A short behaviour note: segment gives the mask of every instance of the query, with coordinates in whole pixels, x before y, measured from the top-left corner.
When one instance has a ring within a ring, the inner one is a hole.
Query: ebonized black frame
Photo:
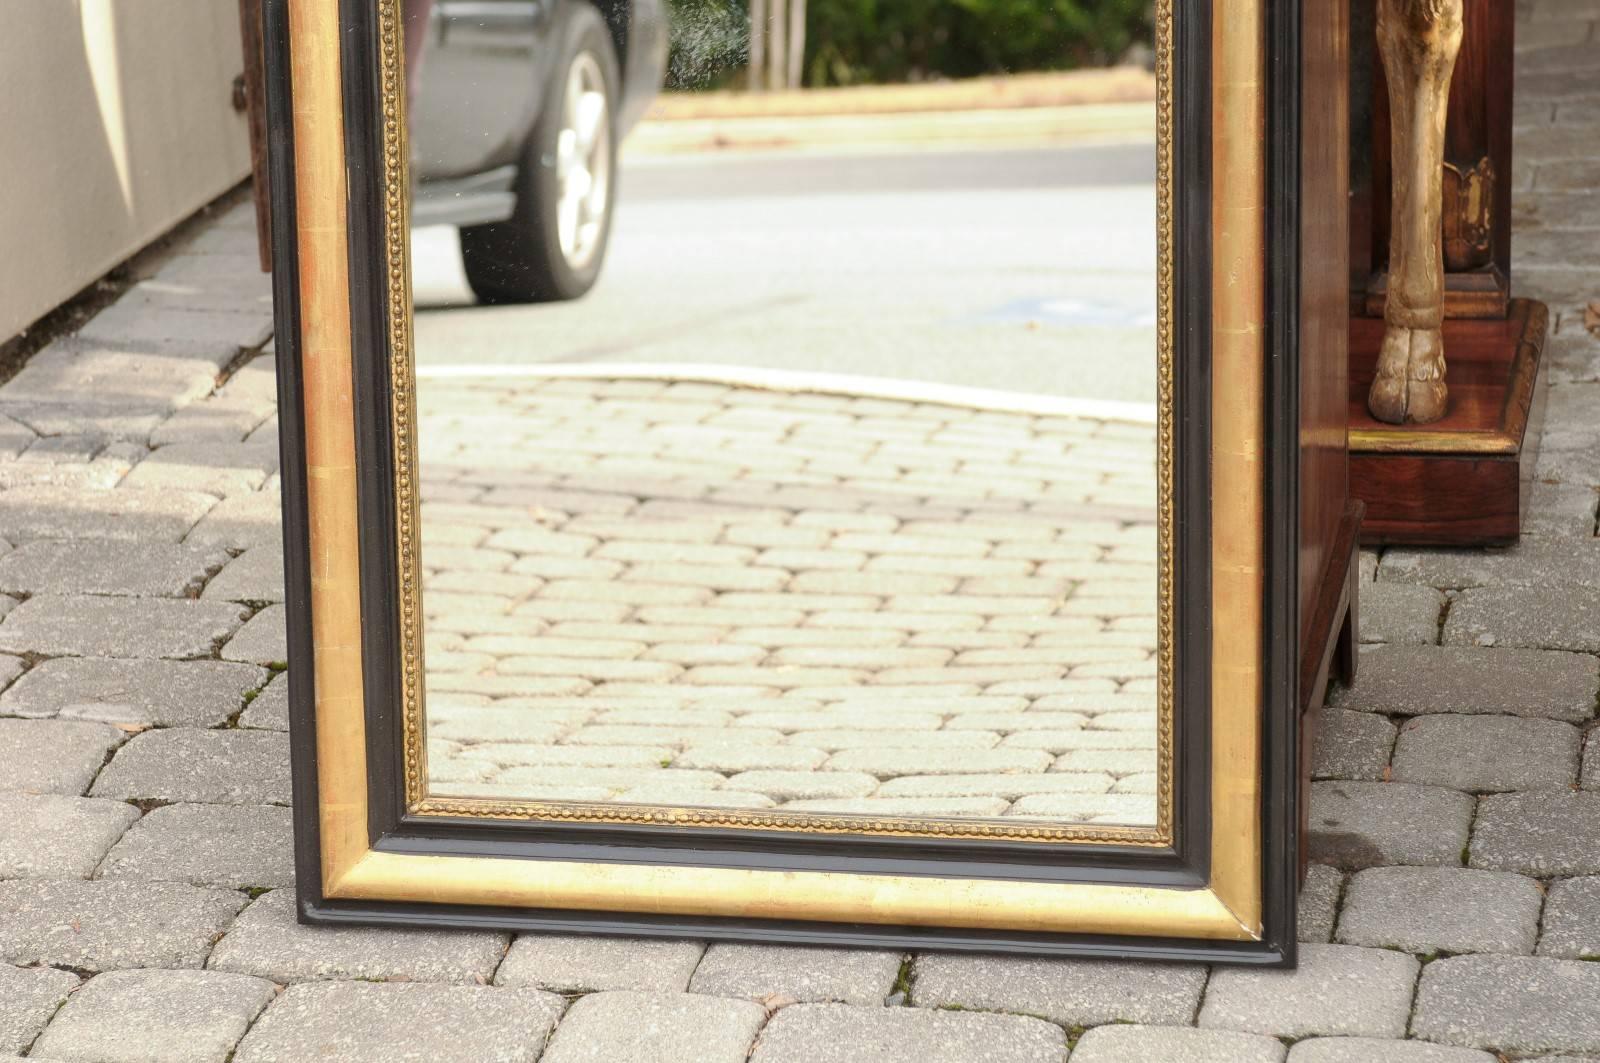
[[[1177,601],[1178,712],[1175,755],[1175,844],[1171,849],[837,836],[819,838],[776,832],[475,821],[408,816],[404,809],[398,688],[395,541],[383,229],[377,14],[373,0],[340,0],[349,198],[350,281],[354,354],[371,843],[378,850],[437,854],[889,873],[1117,883],[1182,889],[1204,885],[1209,871],[1210,586],[1207,578],[1210,543],[1210,256],[1211,0],[1181,0],[1176,11],[1176,244],[1178,572],[1186,573]],[[266,0],[277,324],[295,801],[297,882],[301,919],[309,923],[473,927],[803,943],[1280,964],[1294,962],[1297,867],[1297,514],[1298,353],[1299,1],[1268,4],[1268,314],[1265,626],[1270,638],[1264,663],[1263,935],[1259,942],[1031,934],[945,929],[330,900],[322,894],[320,859],[301,358],[288,0]]]

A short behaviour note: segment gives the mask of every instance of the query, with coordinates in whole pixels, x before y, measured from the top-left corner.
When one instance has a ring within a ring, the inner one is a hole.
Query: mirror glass
[[[425,666],[426,785],[430,796],[860,816],[897,820],[1154,826],[1158,812],[1158,306],[1157,82],[1148,2],[1096,4],[1093,20],[1014,3],[865,5],[817,0],[404,0]]]

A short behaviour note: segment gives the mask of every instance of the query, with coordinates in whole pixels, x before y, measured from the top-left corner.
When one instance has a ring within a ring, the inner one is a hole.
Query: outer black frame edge
[[[1264,942],[1291,965],[1297,958],[1300,703],[1298,665],[1300,651],[1299,520],[1300,414],[1300,219],[1302,107],[1302,0],[1278,0],[1267,4],[1268,103],[1266,395],[1267,399],[1266,496],[1267,571],[1263,584],[1263,612],[1268,638],[1263,696],[1265,706],[1263,804],[1264,813],[1263,888]]]
[[[1192,707],[1177,720],[1175,850],[1156,851],[1114,846],[1059,846],[849,837],[822,839],[782,832],[678,830],[668,839],[648,828],[453,821],[405,816],[398,672],[393,472],[382,206],[376,10],[362,0],[341,0],[349,205],[352,351],[354,357],[364,659],[368,722],[370,829],[375,846],[400,851],[738,866],[815,866],[870,873],[920,866],[923,874],[1107,881],[1170,887],[1200,885],[1209,877],[1209,578],[1186,587],[1176,604],[1181,704],[1206,706],[1205,726],[1196,726]],[[1293,960],[1295,879],[1292,828],[1287,847],[1279,839],[1286,810],[1265,801],[1266,940],[1258,943],[1218,943],[1179,939],[1019,934],[951,929],[704,918],[663,918],[630,914],[328,901],[321,892],[301,385],[287,0],[265,0],[277,275],[275,281],[284,481],[285,539],[289,608],[297,882],[301,920],[314,923],[473,927],[1088,956],[1116,956],[1274,965]],[[1209,518],[1210,0],[1195,0],[1177,6],[1175,33],[1180,84],[1176,147],[1179,175],[1175,308],[1182,339],[1178,377],[1179,503],[1179,562],[1209,573]],[[1294,720],[1277,693],[1294,677],[1292,637],[1275,640],[1267,667],[1267,794],[1292,791]],[[1269,529],[1268,625],[1281,635],[1285,602],[1272,593],[1297,537],[1297,508],[1274,505],[1295,486],[1292,468],[1269,470],[1269,511],[1288,523]],[[1284,246],[1283,210],[1269,216],[1269,289],[1273,310],[1296,302],[1272,252]],[[1292,156],[1297,174],[1299,114],[1273,108],[1273,158]],[[1297,408],[1276,403],[1269,415],[1269,453],[1297,436]],[[1275,331],[1271,356],[1283,371],[1269,376],[1268,393],[1275,401],[1293,374],[1293,351]],[[841,843],[856,854],[840,861]]]
[[[287,644],[289,660],[290,730],[296,889],[302,915],[322,900],[319,807],[314,709],[314,655],[311,624],[303,398],[300,343],[299,265],[296,232],[292,94],[288,45],[288,0],[264,0],[263,20],[274,268],[273,276],[275,353],[278,392],[281,484],[284,530]]]

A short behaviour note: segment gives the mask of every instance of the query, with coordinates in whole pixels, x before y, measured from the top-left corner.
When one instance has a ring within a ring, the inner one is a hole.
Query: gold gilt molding
[[[1213,90],[1219,105],[1212,135],[1219,182],[1213,194],[1214,396],[1234,404],[1218,425],[1212,449],[1219,487],[1212,517],[1215,581],[1213,669],[1218,679],[1212,707],[1213,761],[1211,883],[1190,889],[1112,884],[1030,882],[832,872],[620,864],[389,852],[370,847],[362,652],[347,197],[337,0],[288,0],[294,158],[294,223],[301,313],[297,349],[301,364],[317,788],[322,894],[329,901],[385,901],[1000,929],[1030,932],[1156,936],[1232,941],[1260,939],[1261,833],[1259,782],[1261,594],[1261,481],[1265,182],[1263,160],[1264,0],[1217,0],[1213,10]],[[394,0],[379,0],[387,35],[386,192],[404,191],[403,108],[395,81],[400,44]],[[390,308],[407,309],[403,198],[392,198],[386,208],[402,246],[389,241]],[[409,319],[390,336],[409,357]],[[413,418],[409,377],[400,408]],[[413,703],[407,707],[420,713],[420,673]],[[1157,8],[1169,20],[1171,0]],[[420,637],[411,648],[420,665]]]
[[[403,34],[398,0],[376,0],[378,19],[384,198],[384,231],[387,290],[386,310],[390,376],[397,571],[400,689],[404,739],[404,785],[408,807],[417,805],[425,791],[427,773],[425,740],[424,629],[421,606],[419,493],[415,453],[416,417],[412,298],[409,246],[410,196]]]

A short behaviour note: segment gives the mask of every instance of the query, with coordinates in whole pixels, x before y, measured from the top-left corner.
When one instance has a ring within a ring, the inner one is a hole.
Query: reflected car
[[[474,294],[484,303],[524,303],[575,299],[593,287],[605,257],[617,187],[616,166],[618,143],[642,115],[663,84],[668,44],[667,0],[407,0],[407,34],[426,20],[426,35],[408,40],[411,157],[414,176],[413,225],[455,225],[459,230],[465,271]]]

